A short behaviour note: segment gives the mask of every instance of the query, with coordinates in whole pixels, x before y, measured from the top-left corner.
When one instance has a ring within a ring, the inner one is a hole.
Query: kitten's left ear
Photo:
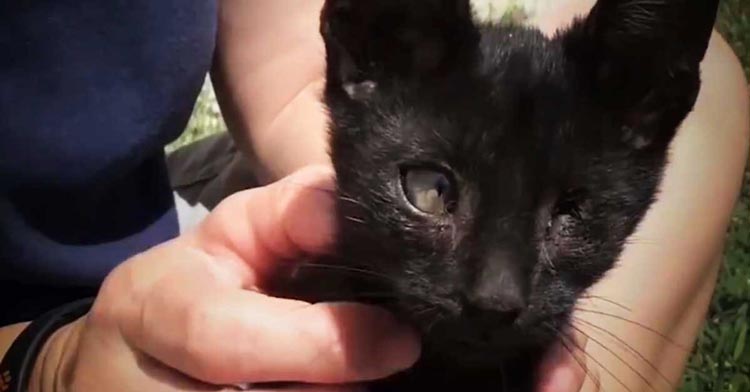
[[[717,12],[718,0],[599,0],[587,18],[577,21],[570,30],[560,36],[568,56],[573,59],[579,78],[588,88],[595,100],[602,104],[612,119],[623,127],[622,138],[637,148],[666,148],[680,124],[692,109],[700,88],[700,64],[706,52]]]

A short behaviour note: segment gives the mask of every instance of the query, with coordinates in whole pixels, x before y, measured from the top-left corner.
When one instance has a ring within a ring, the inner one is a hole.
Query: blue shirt
[[[33,318],[41,312],[76,297],[93,294],[102,280],[116,265],[134,255],[178,234],[177,220],[163,156],[164,146],[182,133],[213,57],[217,13],[215,0],[46,0],[24,1],[0,0],[0,325]]]

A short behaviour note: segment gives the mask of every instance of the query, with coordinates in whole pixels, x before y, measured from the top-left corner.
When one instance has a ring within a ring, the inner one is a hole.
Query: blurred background
[[[742,195],[734,215],[732,224],[727,234],[727,246],[725,252],[723,272],[702,334],[695,348],[680,391],[685,392],[750,392],[750,340],[748,336],[750,293],[750,170],[746,174]],[[727,41],[731,44],[744,66],[746,74],[750,78],[750,0],[722,0],[717,27]],[[227,131],[209,79],[208,78],[183,136],[167,149],[171,150],[214,133]],[[476,13],[482,19],[500,20],[504,23],[522,23],[533,16],[542,7],[548,6],[560,0],[473,0]]]

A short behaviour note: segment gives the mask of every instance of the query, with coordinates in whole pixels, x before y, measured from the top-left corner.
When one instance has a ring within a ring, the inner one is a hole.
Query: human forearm
[[[650,390],[672,390],[678,385],[692,347],[705,319],[718,274],[726,231],[740,188],[742,175],[746,165],[750,135],[746,84],[739,62],[723,39],[715,34],[703,65],[703,87],[694,110],[684,123],[675,141],[659,198],[628,245],[617,269],[591,293],[596,297],[577,316],[586,320],[582,325],[599,343],[590,340],[587,346],[588,364],[599,370],[605,390],[620,390],[622,381],[633,391]],[[605,301],[614,301],[629,308],[619,308]]]
[[[326,119],[319,97],[323,83],[324,65],[324,49],[318,31],[318,20],[322,0],[225,0],[220,3],[219,26],[216,57],[212,75],[219,102],[230,130],[244,151],[253,158],[259,176],[265,181],[277,180],[302,166],[314,163],[328,163]]]

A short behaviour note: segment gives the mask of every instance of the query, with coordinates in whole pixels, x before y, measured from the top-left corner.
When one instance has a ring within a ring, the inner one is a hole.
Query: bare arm
[[[624,359],[628,360],[660,390],[669,390],[669,385],[662,376],[678,386],[689,352],[703,324],[719,271],[726,230],[739,193],[743,171],[747,160],[749,133],[747,84],[738,61],[726,43],[716,34],[713,38],[703,69],[704,84],[694,111],[687,119],[673,145],[671,163],[667,169],[660,197],[633,238],[622,258],[620,268],[594,290],[595,294],[617,301],[630,307],[632,312],[618,312],[623,316],[666,333],[670,339],[688,349],[682,348],[642,328],[600,315],[583,313],[579,316],[614,333],[639,351],[659,369],[660,375],[641,360],[610,341],[606,345]],[[643,381],[604,348],[589,340],[587,352],[600,359],[634,390],[649,390]],[[613,390],[619,390],[614,380],[608,380]]]
[[[694,111],[685,121],[674,143],[659,199],[627,246],[617,269],[592,290],[593,299],[579,305],[586,310],[577,312],[578,327],[591,337],[585,346],[585,353],[581,358],[595,378],[601,378],[602,390],[660,391],[671,390],[678,386],[692,347],[704,322],[719,272],[727,227],[738,196],[750,140],[750,124],[747,82],[737,59],[727,44],[718,34],[714,34],[707,56],[702,65],[703,86]],[[559,9],[540,15],[536,23],[549,34],[570,20],[574,14],[586,14],[593,4],[593,0],[565,1]],[[583,391],[596,390],[594,380],[588,380]],[[631,309],[626,310],[607,301],[616,302]]]
[[[255,158],[258,174],[266,181],[280,178],[296,169],[311,163],[329,163],[327,152],[326,116],[321,105],[319,96],[323,86],[325,62],[325,52],[318,30],[318,17],[323,0],[223,0],[220,4],[219,28],[217,54],[212,76],[220,103],[230,130],[248,155]]]

